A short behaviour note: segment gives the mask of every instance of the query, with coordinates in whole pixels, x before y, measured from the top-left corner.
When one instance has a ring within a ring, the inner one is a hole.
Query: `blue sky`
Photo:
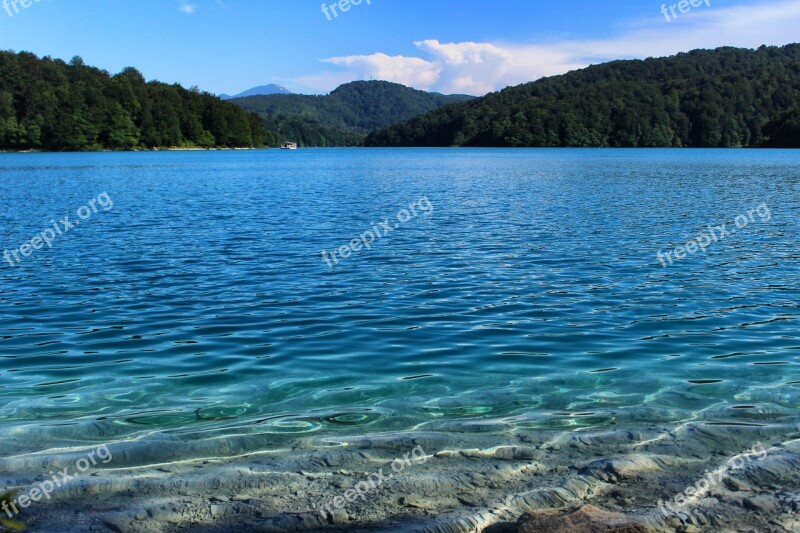
[[[88,63],[115,73],[130,65],[139,69],[148,78],[197,86],[214,93],[235,93],[257,85],[276,82],[295,92],[325,93],[345,82],[360,79],[387,79],[426,90],[479,94],[611,59],[670,55],[685,50],[730,45],[751,47],[800,41],[800,0],[696,0],[700,5],[672,18],[668,8],[679,0],[666,3],[666,16],[661,10],[662,0],[608,0],[600,3],[586,0],[507,0],[492,2],[472,0],[370,0],[328,20],[318,0],[40,0],[27,7],[0,9],[0,48],[68,59],[79,54]]]

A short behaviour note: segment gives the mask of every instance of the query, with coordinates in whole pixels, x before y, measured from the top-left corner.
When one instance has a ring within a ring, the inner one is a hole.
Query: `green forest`
[[[686,53],[668,58],[616,61],[510,88],[465,103],[447,106],[400,124],[370,134],[365,141],[366,146],[462,146],[519,147],[800,147],[800,44],[781,47],[761,47],[756,50],[724,48]]]
[[[134,67],[115,75],[85,64],[78,56],[67,62],[26,53],[0,52],[0,150],[37,150],[60,151],[161,149],[166,148],[223,148],[277,146],[283,141],[296,141],[302,146],[472,146],[525,147],[800,147],[800,44],[752,50],[731,48],[695,51],[667,58],[616,61],[510,88],[479,98],[423,92],[394,83],[376,81],[347,83],[326,96],[266,95],[223,101],[207,92],[146,80]]]
[[[395,83],[380,81],[358,81],[342,85],[328,95],[320,96],[275,94],[242,98],[230,100],[247,111],[254,112],[263,118],[268,129],[277,133],[281,138],[297,142],[302,146],[361,146],[367,134],[374,130],[402,122],[450,103],[462,102],[474,98],[466,95],[445,95],[417,90]]]
[[[117,75],[85,65],[81,58],[75,57],[69,63],[47,57],[41,58],[29,53],[0,52],[0,150],[84,151],[89,150],[125,150],[171,148],[228,148],[274,146],[280,142],[275,135],[266,131],[260,118],[210,94],[153,81],[149,82],[134,68],[127,68]]]

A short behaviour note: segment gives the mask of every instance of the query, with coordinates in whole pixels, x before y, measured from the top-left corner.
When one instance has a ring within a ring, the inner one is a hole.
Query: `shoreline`
[[[800,485],[800,444],[798,423],[767,427],[722,426],[703,423],[688,423],[672,428],[554,433],[538,431],[455,433],[436,431],[361,436],[347,435],[298,438],[264,433],[188,442],[165,433],[107,445],[115,460],[54,491],[52,501],[33,505],[20,517],[32,532],[83,531],[165,532],[254,530],[268,532],[311,531],[415,531],[429,533],[514,530],[517,520],[569,520],[552,513],[573,512],[589,504],[588,513],[601,522],[613,519],[598,510],[612,512],[637,528],[626,531],[781,531],[799,527],[800,494],[788,490]],[[64,467],[82,452],[62,450],[48,454],[19,455],[0,461],[0,480],[22,486],[35,482],[40,473]],[[690,500],[676,513],[664,514],[665,502],[751,448],[754,441],[763,442],[765,455],[759,460],[747,460],[742,468]],[[416,447],[426,451],[422,464],[412,463],[360,499],[347,492],[372,473],[394,471],[393,462]]]
[[[46,154],[58,154],[79,153],[83,154],[98,153],[125,153],[148,152],[171,152],[194,151],[251,151],[277,149],[272,147],[237,147],[233,148],[229,147],[207,148],[188,148],[173,147],[169,148],[140,149],[134,150],[112,150],[108,149],[100,150],[74,151],[58,151],[36,150],[0,150],[0,153],[19,154],[27,153]]]
[[[396,146],[388,147],[366,146],[309,146],[297,148],[301,151],[312,150],[353,149],[384,150],[390,149],[401,150],[414,150],[418,149],[431,150],[501,150],[505,151],[526,150],[569,150],[592,151],[604,150],[623,151],[641,150],[646,151],[666,150],[675,151],[734,151],[738,150],[771,152],[778,151],[795,151],[800,149],[792,147],[719,147],[715,148],[703,147],[514,147],[468,146],[439,146],[435,147],[417,146]],[[261,151],[270,150],[283,151],[278,147],[196,148],[174,148],[165,148],[129,150],[107,150],[66,151],[26,150],[0,150],[0,154],[69,154],[116,153],[182,152],[244,151]]]

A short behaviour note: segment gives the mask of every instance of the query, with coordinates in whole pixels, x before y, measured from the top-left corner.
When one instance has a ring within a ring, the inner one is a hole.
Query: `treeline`
[[[349,129],[325,124],[321,121],[289,113],[269,114],[262,122],[272,131],[275,131],[284,140],[296,142],[302,147],[343,147],[362,146],[366,134],[353,131]]]
[[[0,52],[0,149],[64,151],[149,149],[176,147],[190,148],[254,147],[278,145],[280,139],[266,131],[260,118],[207,93],[152,81],[148,83],[134,67],[113,76],[105,71],[85,65],[81,58],[75,56],[70,63],[47,57],[41,58],[29,53]]]
[[[729,48],[691,52],[667,58],[612,62],[506,89],[466,103],[445,107],[398,125],[370,134],[364,143],[369,146],[454,146],[528,147],[800,147],[800,45],[795,44],[782,47],[762,47],[757,50]]]
[[[291,95],[280,94],[256,96],[230,100],[248,111],[257,113],[263,118],[268,130],[277,132],[283,139],[298,142],[302,146],[359,146],[370,131],[404,121],[447,104],[465,101],[473,97],[462,95],[445,95],[417,90],[395,83],[380,81],[359,81],[344,84],[325,96]]]

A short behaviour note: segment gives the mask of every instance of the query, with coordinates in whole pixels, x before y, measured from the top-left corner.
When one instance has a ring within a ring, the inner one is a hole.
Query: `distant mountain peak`
[[[237,98],[242,98],[252,96],[258,96],[280,94],[292,94],[289,90],[282,86],[272,84],[268,84],[252,88],[233,96],[225,94],[220,94],[219,97],[223,100],[229,100]]]
[[[357,81],[343,84],[327,95],[263,95],[237,99],[232,102],[248,111],[256,113],[263,119],[268,130],[277,132],[283,139],[295,141],[302,146],[347,146],[360,145],[367,134],[375,130],[399,123],[449,104],[454,104],[473,99],[470,95],[445,95],[421,91],[396,83],[375,80],[371,81]]]
[[[457,94],[447,95],[441,93],[416,89],[399,83],[382,80],[359,80],[345,83],[339,86],[329,94],[333,96],[346,94],[353,91],[367,91],[379,89],[401,91],[408,93],[415,93],[419,95],[433,95],[450,97],[454,97],[463,100],[473,99],[474,96]]]

